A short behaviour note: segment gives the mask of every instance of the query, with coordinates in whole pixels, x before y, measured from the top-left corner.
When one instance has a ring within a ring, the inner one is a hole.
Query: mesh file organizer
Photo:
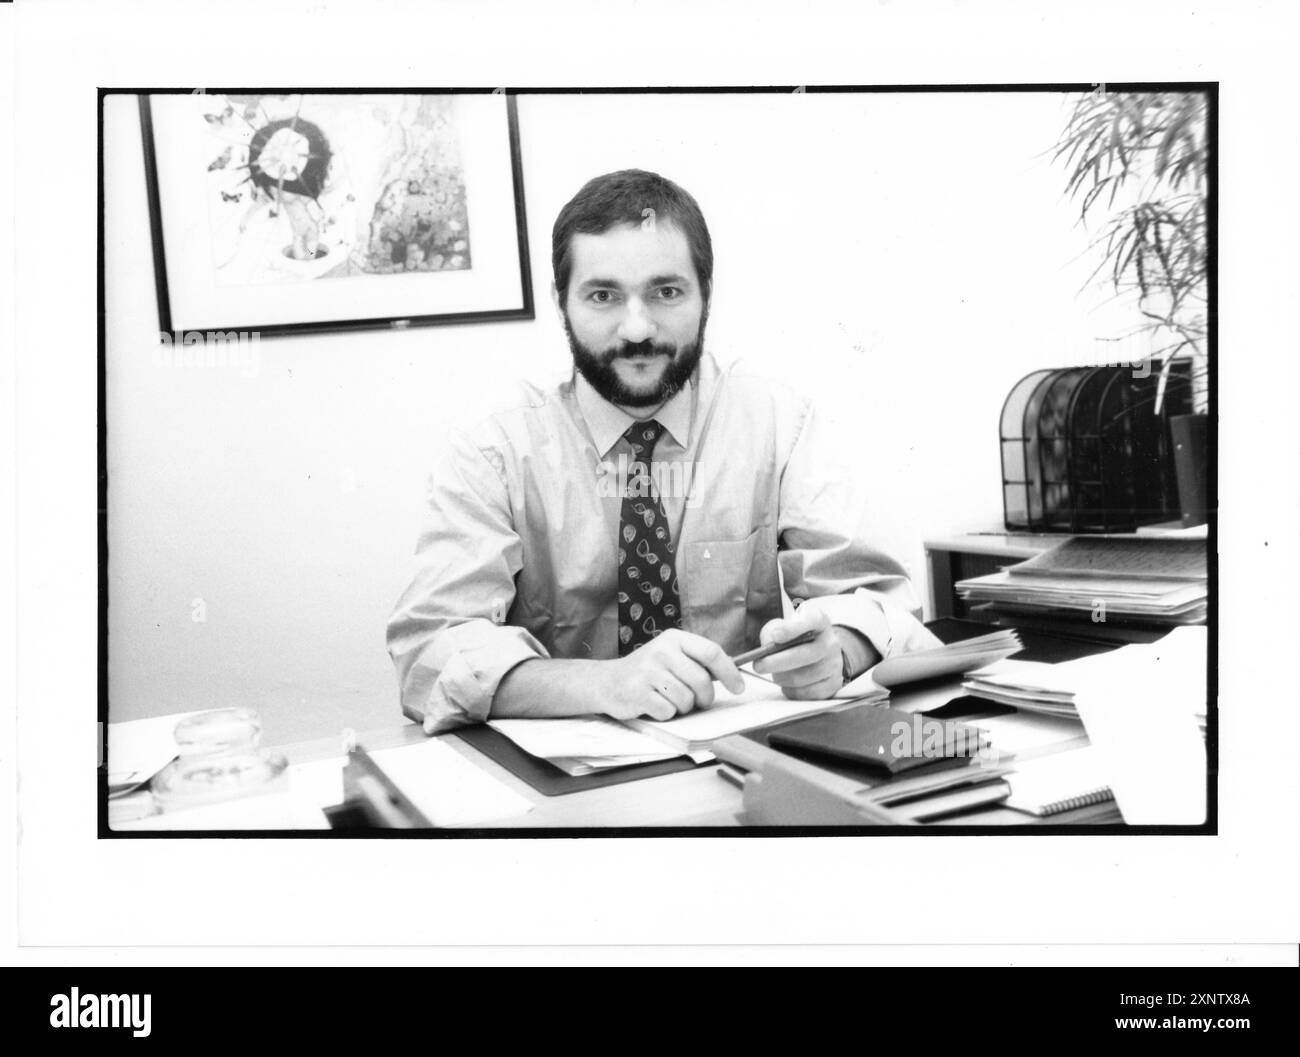
[[[1159,414],[1155,411],[1159,369],[1141,370],[1132,365],[1043,369],[1028,374],[1014,386],[1003,405],[1000,430],[1005,523],[1008,530],[1084,533],[1131,532],[1141,525],[1175,519],[1180,515],[1168,419],[1191,411],[1190,361],[1173,361]]]

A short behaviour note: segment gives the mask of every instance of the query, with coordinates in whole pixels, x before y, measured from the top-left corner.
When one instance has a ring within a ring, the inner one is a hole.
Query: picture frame
[[[139,104],[161,341],[180,344],[196,331],[277,335],[530,319],[534,316],[516,100],[503,92],[348,89],[275,90],[142,93]]]

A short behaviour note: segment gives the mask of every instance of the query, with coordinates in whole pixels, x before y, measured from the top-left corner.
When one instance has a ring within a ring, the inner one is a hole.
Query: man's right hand
[[[659,720],[666,720],[689,712],[698,705],[710,705],[714,699],[713,681],[717,679],[732,693],[743,693],[745,680],[720,646],[703,637],[677,629],[669,629],[624,658],[601,662],[597,691],[601,696],[600,710],[617,719],[628,719],[643,716]]]

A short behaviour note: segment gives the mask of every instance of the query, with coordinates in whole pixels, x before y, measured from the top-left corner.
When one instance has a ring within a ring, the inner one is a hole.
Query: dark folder
[[[978,731],[958,722],[938,720],[885,707],[869,705],[842,711],[813,715],[771,730],[768,741],[772,748],[804,757],[827,757],[848,762],[882,778],[890,778],[969,764],[980,748],[981,737]]]
[[[553,765],[526,752],[505,736],[485,724],[457,729],[453,734],[497,763],[545,796],[556,796],[689,770],[697,766],[689,757],[684,756],[662,761],[601,770],[587,775],[571,776]]]

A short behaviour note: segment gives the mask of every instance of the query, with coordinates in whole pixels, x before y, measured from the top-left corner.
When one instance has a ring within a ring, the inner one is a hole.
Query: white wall
[[[1095,339],[1123,331],[1127,319],[1094,291],[1078,297],[1091,269],[1060,170],[1045,157],[1065,119],[1066,100],[1055,95],[527,96],[518,101],[537,319],[531,322],[273,339],[258,344],[258,371],[161,367],[155,358],[157,318],[135,98],[111,97],[105,116],[111,699],[113,720],[240,703],[261,709],[270,741],[390,723],[398,714],[394,679],[383,645],[384,620],[404,581],[418,521],[425,468],[442,427],[488,402],[503,378],[562,376],[569,356],[549,301],[549,230],[557,210],[588,177],[616,168],[645,166],[676,179],[699,199],[711,226],[717,279],[708,343],[720,360],[744,355],[815,396],[861,456],[861,471],[877,501],[881,535],[923,581],[923,537],[1001,522],[997,421],[1002,400],[1016,379],[1034,367],[1114,360],[1117,348]],[[191,619],[200,598],[207,620]]]

